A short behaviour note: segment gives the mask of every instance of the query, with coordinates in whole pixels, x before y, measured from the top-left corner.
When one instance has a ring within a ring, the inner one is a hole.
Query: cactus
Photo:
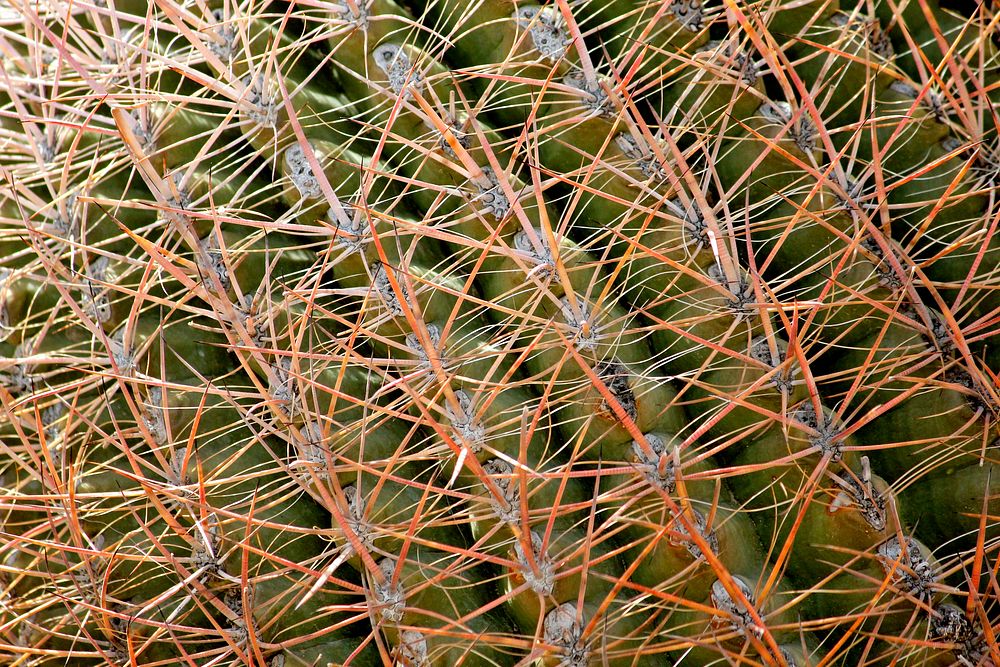
[[[968,18],[935,1],[789,2],[430,0],[42,3],[0,6],[0,168],[0,660],[19,665],[664,665],[997,665],[997,444],[1000,440],[1000,236],[996,215],[998,54],[994,10],[980,4]]]

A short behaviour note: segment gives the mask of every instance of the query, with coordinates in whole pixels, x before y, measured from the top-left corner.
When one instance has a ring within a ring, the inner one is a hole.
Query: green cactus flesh
[[[746,665],[1000,665],[996,448],[1000,438],[1000,238],[998,218],[1000,42],[995,7],[916,0],[768,2],[438,0],[0,2],[0,548],[0,663],[15,665],[509,666]]]

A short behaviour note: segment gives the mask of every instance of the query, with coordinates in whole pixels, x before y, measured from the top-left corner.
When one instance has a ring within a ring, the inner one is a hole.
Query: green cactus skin
[[[151,4],[111,0],[56,11],[44,4],[0,11],[0,154],[0,662],[29,665],[107,664],[438,665],[981,664],[1000,661],[992,647],[993,463],[997,433],[997,300],[995,36],[987,7],[968,20],[934,2],[727,2],[409,2]]]

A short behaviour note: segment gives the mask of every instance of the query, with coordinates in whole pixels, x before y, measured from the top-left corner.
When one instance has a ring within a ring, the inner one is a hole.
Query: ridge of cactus
[[[997,451],[1000,443],[1000,218],[997,214],[999,38],[994,6],[933,0],[724,0],[317,0],[5,1],[0,10],[0,663],[30,667],[93,665],[427,666],[870,665],[997,667],[1000,609]]]

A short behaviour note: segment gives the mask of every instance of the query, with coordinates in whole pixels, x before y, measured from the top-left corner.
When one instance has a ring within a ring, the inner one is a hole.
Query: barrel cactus
[[[916,0],[711,0],[226,0],[10,0],[0,5],[0,175],[0,657],[10,665],[562,665],[1000,665],[998,555],[1000,313],[999,100],[1000,45],[994,8]]]

